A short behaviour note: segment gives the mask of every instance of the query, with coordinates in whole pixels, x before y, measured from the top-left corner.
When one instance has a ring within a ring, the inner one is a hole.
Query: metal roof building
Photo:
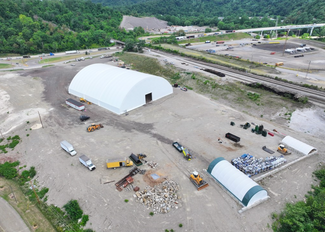
[[[89,101],[113,112],[117,114],[121,114],[139,107],[173,93],[173,90],[171,84],[163,78],[156,76],[139,72],[116,67],[104,64],[93,64],[84,68],[76,74],[69,86],[68,92],[73,95],[84,98]]]
[[[251,179],[232,165],[222,157],[219,157],[212,161],[208,167],[207,172],[216,180],[236,198],[240,201],[240,203],[247,207],[259,202],[268,198],[267,191],[264,189]]]
[[[290,136],[286,136],[281,142],[286,145],[300,152],[305,155],[309,155],[313,153],[317,152],[317,149],[309,145],[294,138]]]

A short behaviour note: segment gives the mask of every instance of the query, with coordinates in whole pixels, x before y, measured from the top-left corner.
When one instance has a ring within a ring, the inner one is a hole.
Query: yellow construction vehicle
[[[199,172],[194,171],[190,176],[190,180],[196,187],[198,191],[199,191],[209,186],[207,182],[202,179],[198,173]]]
[[[88,126],[87,130],[88,132],[92,132],[97,129],[103,128],[103,125],[101,124],[93,124],[95,123],[91,124],[92,125]]]
[[[80,98],[80,102],[83,102],[88,104],[88,105],[92,104],[92,103],[83,98]]]
[[[277,150],[279,152],[282,154],[286,155],[290,155],[292,153],[288,151],[286,147],[282,144],[280,144]]]
[[[146,155],[141,153],[136,155],[132,153],[129,157],[133,162],[136,166],[141,166],[143,164],[142,159],[145,163],[148,162],[143,159],[147,157]]]

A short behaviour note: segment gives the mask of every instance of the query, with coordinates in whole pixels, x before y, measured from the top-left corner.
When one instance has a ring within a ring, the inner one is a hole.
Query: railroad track
[[[209,63],[197,60],[190,58],[183,57],[155,50],[156,53],[160,53],[165,55],[169,55],[177,57],[177,59],[185,62],[190,63],[200,68],[206,68],[213,69],[217,71],[221,71],[228,76],[238,80],[250,83],[257,82],[263,82],[276,85],[282,88],[287,89],[291,92],[293,91],[298,92],[308,97],[309,101],[324,105],[325,103],[325,92],[308,88],[293,84],[270,78],[249,73],[246,73],[216,64]]]

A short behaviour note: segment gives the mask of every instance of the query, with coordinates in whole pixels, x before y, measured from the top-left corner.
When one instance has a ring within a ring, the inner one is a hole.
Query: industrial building
[[[103,64],[93,64],[84,68],[76,74],[69,86],[68,92],[73,95],[83,98],[93,103],[111,111],[119,115],[144,105],[150,102],[157,100],[173,93],[172,85],[168,81],[161,77],[130,70],[109,65]]]
[[[216,180],[226,189],[237,199],[238,199],[241,204],[247,207],[267,199],[268,197],[267,191],[260,186],[255,182],[243,173],[237,169],[222,157],[219,157],[212,161],[208,167],[207,172]]]

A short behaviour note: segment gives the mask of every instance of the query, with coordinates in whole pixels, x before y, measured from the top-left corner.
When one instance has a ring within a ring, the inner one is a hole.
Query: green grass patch
[[[60,61],[64,61],[66,58],[71,59],[72,59],[72,56],[67,56],[69,57],[59,57],[47,58],[40,60],[39,64],[40,62],[40,64],[47,63],[52,63]]]
[[[4,64],[0,63],[0,69],[10,68],[14,66],[10,64]]]
[[[260,95],[256,93],[248,92],[247,94],[248,98],[254,101],[258,101],[260,99]]]
[[[43,66],[42,67],[42,68],[51,67],[55,65],[45,65]]]
[[[19,165],[19,161],[15,161],[17,162],[5,162],[4,164],[0,164],[0,177],[5,177],[7,179],[12,179],[18,176],[18,173],[16,167]]]
[[[8,143],[0,145],[0,155],[1,153],[5,153],[9,152],[6,150],[9,148],[13,150],[14,150],[14,149],[20,141],[20,137],[18,135],[11,137],[10,135],[5,141]],[[1,144],[3,140],[4,142],[4,139],[1,139],[0,142]]]

